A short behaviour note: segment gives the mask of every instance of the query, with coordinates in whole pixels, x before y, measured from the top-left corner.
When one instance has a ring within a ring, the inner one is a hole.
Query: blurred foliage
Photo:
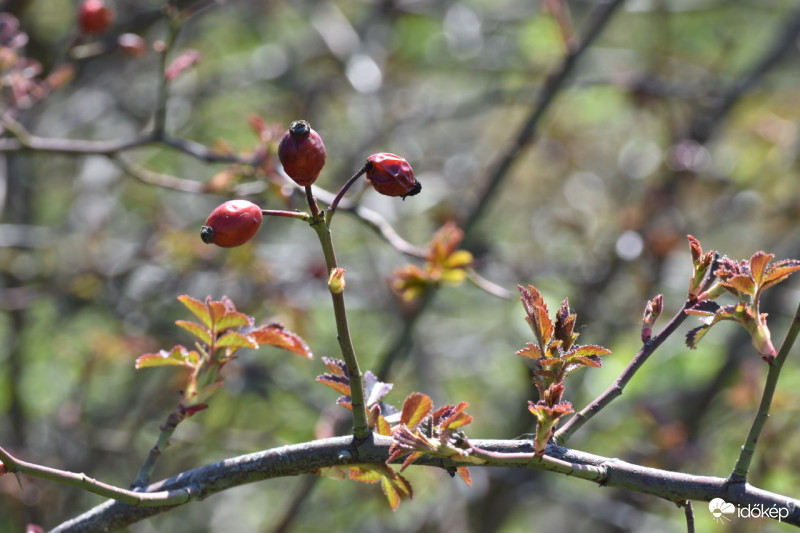
[[[666,317],[682,306],[692,268],[685,234],[738,260],[762,248],[780,258],[800,257],[799,127],[797,49],[795,44],[721,117],[711,113],[772,49],[797,8],[792,1],[628,1],[587,51],[539,125],[534,144],[521,149],[505,182],[465,241],[480,274],[507,289],[533,282],[553,310],[565,296],[578,313],[581,339],[611,348],[602,368],[573,377],[564,397],[579,409],[608,386],[640,347],[640,316],[648,299],[663,291]],[[290,219],[266,219],[254,243],[229,251],[203,245],[199,225],[224,196],[192,194],[141,183],[104,157],[25,152],[2,152],[0,250],[0,442],[23,459],[86,474],[123,487],[131,483],[177,397],[178,380],[168,372],[134,372],[136,356],[191,339],[173,323],[183,315],[177,295],[228,297],[258,321],[276,319],[304,337],[318,356],[339,354],[322,257],[312,231]],[[403,237],[422,248],[447,219],[459,223],[482,194],[484,182],[566,52],[562,29],[541,3],[520,1],[274,2],[179,2],[180,6],[205,6],[181,28],[172,56],[194,48],[203,58],[170,85],[167,131],[203,144],[251,151],[259,143],[247,121],[253,113],[283,128],[298,117],[309,120],[328,146],[328,162],[317,184],[335,192],[373,151],[400,153],[412,163],[424,191],[402,203],[362,187],[350,195],[385,216]],[[276,531],[297,494],[310,489],[292,523],[296,531],[685,531],[683,512],[667,502],[544,473],[472,468],[472,488],[433,469],[409,468],[416,497],[393,514],[375,487],[329,480],[283,479],[245,486],[140,523],[130,531]],[[683,345],[683,330],[656,353],[621,397],[571,439],[569,445],[589,452],[696,474],[727,476],[755,411],[766,369],[738,327],[722,324],[692,353]],[[384,378],[396,384],[387,401],[398,404],[411,391],[425,392],[439,405],[469,401],[470,437],[516,438],[532,431],[535,421],[525,408],[536,396],[525,361],[513,353],[531,338],[517,299],[501,300],[468,284],[439,289]],[[348,416],[331,391],[314,383],[323,363],[291,359],[270,350],[245,351],[227,367],[226,387],[205,411],[182,424],[154,474],[159,478],[240,453],[312,439]],[[79,139],[131,139],[148,125],[157,101],[158,57],[151,45],[166,35],[160,0],[115,3],[116,24],[96,40],[112,50],[77,61],[73,80],[21,111],[16,119],[37,136]],[[408,314],[391,290],[389,275],[410,261],[352,216],[340,214],[333,223],[339,263],[346,269],[351,328],[362,369],[378,369],[402,333]],[[796,423],[800,374],[791,358],[755,458],[752,483],[794,497],[800,468]],[[93,495],[33,478],[0,477],[0,533],[20,531],[28,521],[51,527],[101,502]],[[30,39],[20,51],[51,73],[74,38],[75,1],[9,0],[2,5],[17,16]],[[204,183],[226,168],[153,144],[125,153],[132,161],[154,171]],[[779,343],[798,298],[794,279],[761,304]],[[133,58],[113,49],[117,33],[141,34],[149,52]],[[597,3],[567,2],[577,33]],[[266,208],[285,208],[274,187],[249,198]],[[695,506],[698,531],[721,531],[700,501]],[[738,531],[765,531],[778,525],[740,519]],[[302,196],[290,193],[290,206],[302,207]]]

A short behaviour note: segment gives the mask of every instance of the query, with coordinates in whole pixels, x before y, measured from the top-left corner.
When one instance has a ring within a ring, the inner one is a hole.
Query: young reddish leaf
[[[554,337],[562,342],[564,350],[569,350],[579,334],[574,332],[574,327],[577,315],[570,311],[568,299],[565,298],[562,302],[560,307],[556,314],[556,318],[554,326]]]
[[[198,317],[205,326],[210,329],[213,324],[212,319],[207,306],[202,302],[187,295],[180,295],[177,299],[183,304],[197,317]]]
[[[460,476],[467,486],[471,486],[472,482],[471,481],[471,477],[467,466],[462,466],[461,467],[457,467],[456,472]]]
[[[689,242],[692,259],[693,263],[697,263],[699,261],[703,254],[701,246],[699,242],[696,238],[691,235],[686,235]]]
[[[188,331],[195,336],[199,338],[200,342],[204,343],[206,345],[211,345],[211,336],[209,330],[201,325],[194,322],[186,321],[182,320],[178,320],[174,323],[180,327]]]
[[[531,285],[526,289],[519,285],[518,288],[521,294],[521,299],[527,315],[526,320],[532,329],[540,347],[543,351],[553,336],[553,325],[548,315],[548,309],[543,299],[537,289]]]
[[[535,360],[543,359],[543,355],[539,347],[530,342],[528,342],[525,347],[514,353],[517,355]]]
[[[408,396],[404,402],[400,422],[410,428],[414,428],[429,414],[433,407],[433,403],[430,397],[422,393],[417,392]]]
[[[341,406],[351,411],[352,411],[352,401],[351,397],[348,395],[346,396],[342,396],[337,399],[336,403]]]
[[[196,64],[201,60],[202,56],[199,51],[192,49],[186,50],[173,61],[166,69],[164,76],[166,80],[170,81],[176,78],[180,73]]]
[[[779,261],[769,267],[766,274],[762,280],[761,291],[784,280],[790,275],[800,269],[800,261],[796,260],[788,259]]]
[[[310,359],[313,359],[313,354],[304,340],[298,335],[288,330],[282,325],[278,323],[271,323],[247,332],[247,335],[255,340],[259,345],[269,345],[281,348]]]
[[[336,376],[347,376],[346,365],[344,361],[332,358],[322,357],[322,361],[330,371],[330,372]]]
[[[316,381],[332,388],[341,394],[348,396],[350,397],[351,391],[348,377],[330,374],[322,374],[316,378]]]
[[[764,276],[767,271],[767,266],[774,257],[774,254],[769,254],[762,251],[759,251],[753,254],[749,262],[750,266],[750,271],[755,284],[759,285],[763,282]]]
[[[444,406],[435,411],[433,415],[434,425],[444,430],[455,429],[469,424],[473,420],[472,416],[463,412],[465,408],[469,405],[467,402],[460,402],[457,406],[449,405]]]
[[[427,260],[434,265],[442,265],[447,258],[456,251],[459,244],[463,239],[464,233],[454,222],[449,221],[439,229],[433,236],[429,245],[427,256]]]
[[[258,344],[246,336],[238,332],[233,331],[225,334],[216,341],[216,346],[219,347],[244,348],[258,348]]]
[[[195,351],[190,351],[181,345],[175,345],[171,351],[162,350],[157,353],[144,354],[136,359],[135,366],[136,369],[157,367],[162,366],[182,366],[190,368],[194,368],[198,365],[200,358],[199,354]]]
[[[719,282],[722,285],[726,287],[731,288],[743,294],[754,295],[756,286],[750,275],[742,274],[738,274]]]
[[[699,342],[702,338],[708,331],[711,327],[707,325],[703,325],[695,328],[689,331],[686,335],[686,345],[691,349],[696,349]]]

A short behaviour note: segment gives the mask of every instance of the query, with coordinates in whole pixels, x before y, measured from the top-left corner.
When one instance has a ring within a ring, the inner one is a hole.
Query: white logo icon
[[[729,521],[731,519],[724,515],[735,513],[736,508],[732,503],[728,503],[720,498],[714,498],[709,503],[709,510],[712,514],[715,522],[721,523],[724,521],[722,520]]]

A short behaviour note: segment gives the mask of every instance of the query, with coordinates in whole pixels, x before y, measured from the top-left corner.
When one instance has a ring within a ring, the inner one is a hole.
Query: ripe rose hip
[[[240,246],[250,240],[258,230],[263,218],[261,208],[247,200],[231,200],[222,204],[213,210],[206,221],[205,225],[201,227],[201,239],[208,244],[212,243],[225,248]]]
[[[366,178],[380,194],[391,196],[398,196],[403,197],[417,195],[421,190],[421,184],[415,179],[413,170],[408,162],[402,157],[389,153],[378,153],[367,157],[367,165]]]
[[[79,26],[82,32],[88,34],[98,34],[103,32],[109,28],[113,19],[113,13],[105,4],[105,0],[84,0],[79,8],[78,19]]]
[[[324,144],[317,132],[313,130],[308,122],[304,120],[299,120],[292,123],[281,139],[278,149],[278,155],[286,173],[298,184],[302,186],[310,186],[318,177],[325,163],[326,157],[326,152]]]

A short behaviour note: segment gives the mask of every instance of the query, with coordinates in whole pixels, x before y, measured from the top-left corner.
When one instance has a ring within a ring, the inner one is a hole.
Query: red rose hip
[[[299,120],[292,123],[281,139],[278,149],[278,156],[287,175],[299,185],[304,186],[310,186],[317,179],[325,163],[326,157],[326,152],[324,144],[320,136],[313,130],[308,122],[304,120]]]
[[[224,203],[213,210],[206,221],[205,225],[201,227],[201,239],[208,244],[215,244],[221,247],[227,248],[239,246],[250,240],[255,234],[259,228],[263,217],[261,208],[251,202],[244,200],[232,200]]]
[[[421,184],[415,179],[413,170],[409,163],[402,157],[389,153],[378,153],[367,157],[367,165],[366,178],[380,194],[391,196],[397,196],[404,197],[417,195],[421,190]]]
[[[78,20],[78,24],[81,31],[86,34],[98,34],[103,32],[109,28],[113,19],[113,13],[105,4],[105,0],[84,0],[79,7]]]

